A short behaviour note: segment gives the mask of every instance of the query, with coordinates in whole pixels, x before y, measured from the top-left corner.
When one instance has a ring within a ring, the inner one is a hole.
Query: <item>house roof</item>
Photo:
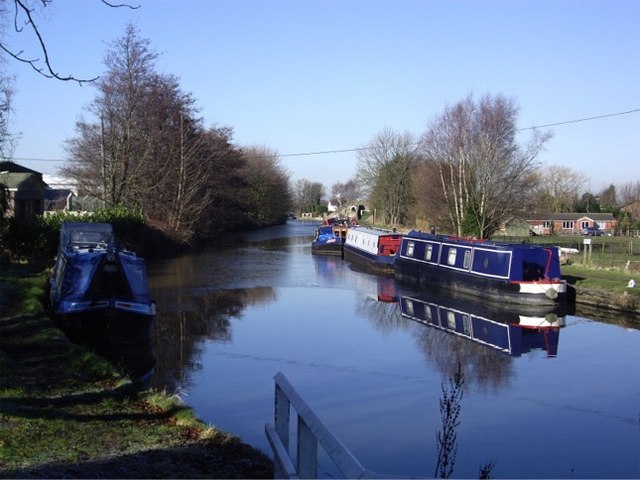
[[[0,183],[12,190],[20,190],[24,192],[31,191],[40,191],[48,185],[43,181],[41,173],[22,166],[10,161],[2,161],[0,164]]]
[[[0,173],[23,173],[36,174],[41,175],[41,173],[23,166],[11,161],[2,161],[0,164]]]
[[[585,218],[596,221],[613,220],[614,218],[612,213],[577,213],[536,213],[527,215],[527,220],[543,220],[552,221],[556,220],[561,221],[567,220],[569,221],[573,220],[574,221]]]

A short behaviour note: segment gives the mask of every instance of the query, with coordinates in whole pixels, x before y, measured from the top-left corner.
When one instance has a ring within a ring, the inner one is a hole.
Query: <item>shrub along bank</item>
[[[67,213],[60,212],[45,216],[38,216],[28,220],[11,218],[0,221],[0,264],[11,262],[27,262],[36,267],[49,267],[52,263],[58,247],[60,227],[63,222],[70,221],[102,222],[112,224],[117,239],[122,246],[144,257],[164,256],[176,253],[186,248],[185,245],[169,237],[163,232],[148,224],[140,211],[119,207],[112,207],[99,210],[81,217]]]
[[[238,438],[199,421],[179,399],[160,392],[145,390],[121,375],[101,357],[71,342],[55,327],[41,306],[47,274],[31,273],[23,267],[0,273],[0,433],[0,478],[41,478],[64,477],[79,478],[272,478],[272,462],[266,455],[241,442]]]

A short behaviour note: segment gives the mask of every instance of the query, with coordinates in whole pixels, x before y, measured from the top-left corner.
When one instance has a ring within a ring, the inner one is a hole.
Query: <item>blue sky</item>
[[[157,65],[161,72],[178,76],[184,91],[193,93],[207,126],[232,126],[236,144],[266,146],[283,154],[361,148],[385,127],[419,136],[443,109],[473,93],[476,98],[488,93],[512,97],[520,107],[518,126],[524,128],[640,109],[640,0],[468,1],[384,0],[137,0],[138,10],[108,8],[97,0],[56,0],[37,18],[55,69],[60,73],[90,78],[104,72],[103,58],[109,44],[123,35],[127,23],[133,23],[161,56]],[[22,134],[14,154],[18,163],[53,175],[65,157],[64,141],[74,135],[75,121],[88,114],[84,109],[97,94],[93,86],[43,79],[27,67],[13,62],[6,67],[17,76],[11,130]],[[640,112],[553,127],[554,136],[540,158],[545,165],[563,165],[586,175],[593,193],[608,185],[640,180]],[[356,152],[282,157],[294,181],[302,178],[323,183],[328,188],[357,176]],[[30,57],[40,56],[25,35],[12,32],[8,44],[17,45]]]

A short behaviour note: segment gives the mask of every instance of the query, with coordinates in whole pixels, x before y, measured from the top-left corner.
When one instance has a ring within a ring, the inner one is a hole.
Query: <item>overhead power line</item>
[[[640,112],[640,108],[627,111],[608,114],[572,120],[549,124],[537,126],[522,128],[516,130],[519,131],[530,130],[538,128],[546,128],[551,127],[582,122],[600,119],[617,116],[625,115]]]
[[[640,108],[621,112],[601,115],[566,121],[542,125],[516,129],[516,131],[524,131],[563,125],[601,119],[609,117],[625,115],[640,112]],[[287,157],[306,156],[328,154],[342,153],[364,151],[377,148],[378,147],[357,147],[359,148],[344,149],[308,152],[284,154],[279,155],[279,157]]]
[[[636,108],[631,110],[595,116],[541,125],[516,129],[516,131],[523,131],[571,124],[602,119],[612,117],[632,114],[640,112],[640,108]],[[345,153],[364,151],[376,148],[377,147],[358,147],[356,148],[352,148],[328,150],[312,151],[307,152],[291,153],[275,155],[275,157],[293,157],[310,156],[330,154]],[[47,161],[56,162],[65,161],[64,159],[38,158],[14,158],[15,160],[22,161]]]

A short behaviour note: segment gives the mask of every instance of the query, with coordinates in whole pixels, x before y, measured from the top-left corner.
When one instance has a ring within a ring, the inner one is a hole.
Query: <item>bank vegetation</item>
[[[43,309],[42,300],[48,275],[31,271],[25,265],[0,273],[0,468],[0,478],[272,478],[272,462],[265,454],[242,442],[239,438],[198,420],[179,398],[169,393],[149,390],[130,381],[99,356],[69,341],[53,324]]]

